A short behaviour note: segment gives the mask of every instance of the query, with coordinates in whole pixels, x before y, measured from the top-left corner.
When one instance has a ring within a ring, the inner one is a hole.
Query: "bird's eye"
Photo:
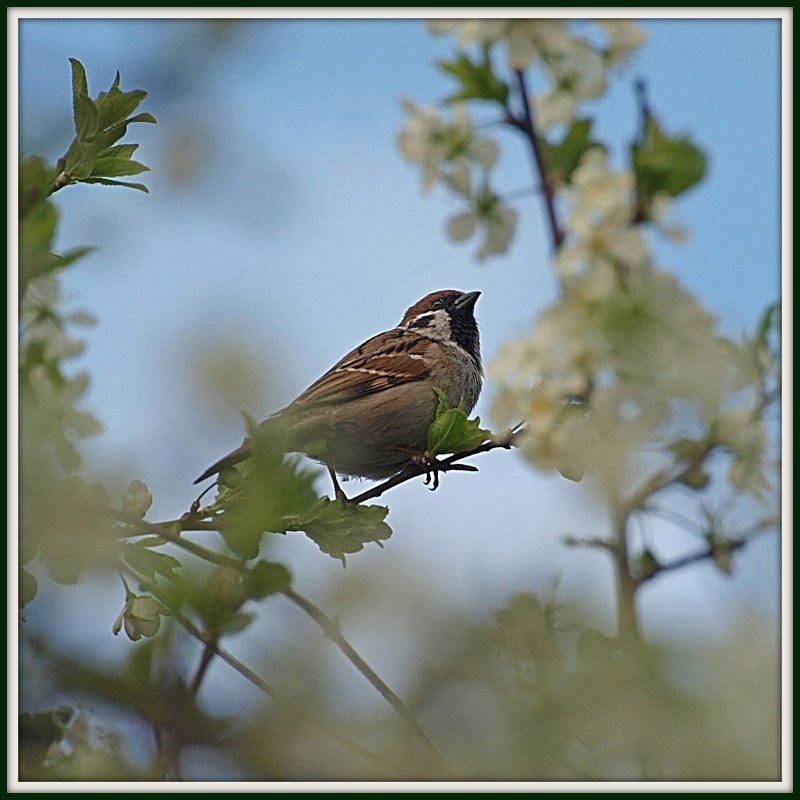
[[[444,307],[444,302],[440,299],[436,299],[432,304],[432,309],[437,310],[435,309],[440,309]]]

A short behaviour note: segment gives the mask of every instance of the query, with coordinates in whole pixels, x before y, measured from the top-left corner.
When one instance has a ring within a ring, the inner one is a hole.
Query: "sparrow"
[[[278,419],[285,426],[288,438],[287,452],[301,452],[328,467],[337,498],[345,499],[335,474],[379,480],[392,476],[413,461],[420,463],[427,446],[427,431],[435,416],[437,401],[434,386],[444,392],[451,406],[460,405],[468,415],[474,408],[482,387],[482,369],[478,328],[473,311],[480,293],[443,290],[430,293],[408,308],[398,326],[365,340],[340,360],[294,400],[259,425],[263,427]],[[243,444],[205,470],[196,484],[246,459],[251,454],[248,438]]]

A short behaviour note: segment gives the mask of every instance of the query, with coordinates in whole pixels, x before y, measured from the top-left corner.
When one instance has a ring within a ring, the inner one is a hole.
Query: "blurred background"
[[[67,308],[86,309],[99,317],[73,370],[90,372],[91,385],[83,404],[106,426],[103,435],[85,442],[86,472],[120,493],[134,477],[146,482],[155,498],[148,519],[175,519],[195,498],[194,477],[243,437],[242,409],[260,419],[287,403],[351,347],[398,322],[406,308],[429,291],[446,287],[483,292],[477,307],[485,361],[490,364],[504,341],[525,331],[556,294],[542,209],[535,194],[517,204],[521,222],[508,256],[477,263],[474,244],[453,245],[444,234],[445,219],[459,209],[445,193],[422,196],[420,175],[397,153],[396,136],[405,122],[400,98],[431,105],[451,90],[434,61],[452,55],[452,40],[429,35],[422,20],[26,20],[19,26],[19,150],[56,160],[72,140],[69,56],[86,66],[91,96],[107,89],[119,69],[123,89],[142,88],[150,93],[140,108],[156,115],[157,126],[132,126],[124,142],[138,142],[149,193],[77,185],[53,197],[60,210],[57,252],[85,244],[98,248],[62,278]],[[555,593],[602,631],[615,632],[612,564],[598,551],[564,548],[562,537],[605,534],[606,515],[585,486],[536,471],[513,452],[497,451],[474,459],[478,474],[448,473],[435,493],[413,480],[387,494],[392,539],[348,558],[346,571],[301,534],[273,538],[267,553],[291,568],[297,588],[337,618],[350,641],[401,697],[418,685],[418,676],[457,649],[454,631],[487,624],[514,592]],[[689,133],[709,155],[708,176],[675,209],[693,234],[683,247],[654,239],[655,256],[717,315],[721,332],[734,337],[754,328],[766,305],[780,297],[780,26],[776,20],[673,20],[641,20],[650,39],[603,99],[587,107],[616,164],[623,164],[638,123],[633,82],[643,76],[654,111],[668,131]],[[725,664],[746,651],[750,666],[731,683],[774,693],[781,596],[778,537],[765,535],[736,555],[731,577],[708,562],[660,577],[640,592],[641,623],[649,641],[706,649],[675,672],[684,685],[701,685],[707,649],[718,648]],[[383,702],[308,620],[281,598],[258,605],[256,623],[225,646],[288,692],[318,691],[333,716],[380,709]],[[138,645],[112,635],[111,626],[125,599],[116,576],[71,588],[40,580],[40,594],[25,612],[27,630],[45,635],[61,652],[92,656],[100,664],[122,663]],[[224,664],[213,663],[201,697],[214,713],[236,716],[262,700]],[[498,183],[512,189],[530,185],[524,142],[508,137],[497,169]],[[453,685],[447,713],[459,708],[461,730],[479,729],[492,703]],[[186,770],[197,778],[248,777],[247,766],[199,751]],[[690,552],[699,544],[677,528],[659,526],[642,531],[666,558]],[[23,678],[21,701],[31,707],[56,705],[64,698],[32,672]],[[149,747],[145,734],[126,742],[131,758],[144,757]],[[491,382],[476,410],[490,427]],[[182,657],[190,668],[200,654],[188,646]],[[448,728],[434,710],[429,724]]]

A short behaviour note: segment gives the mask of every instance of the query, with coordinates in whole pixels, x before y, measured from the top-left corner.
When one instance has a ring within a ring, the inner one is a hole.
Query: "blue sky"
[[[541,208],[535,195],[520,202],[521,229],[507,257],[478,264],[474,245],[453,245],[443,235],[446,217],[457,210],[445,194],[421,195],[419,174],[399,157],[394,140],[403,123],[401,97],[431,104],[451,89],[433,62],[452,54],[451,40],[431,36],[417,20],[249,21],[214,35],[196,21],[27,20],[20,33],[20,149],[57,158],[72,139],[68,57],[84,62],[93,94],[108,87],[119,68],[123,87],[149,90],[143,109],[156,114],[158,126],[133,126],[126,140],[141,143],[137,157],[153,169],[144,178],[152,193],[72,186],[55,196],[61,212],[59,249],[90,243],[98,249],[64,277],[68,303],[99,315],[78,366],[93,375],[85,406],[97,412],[107,429],[86,451],[111,481],[144,480],[156,496],[151,518],[177,517],[193,498],[192,480],[207,464],[239,442],[243,432],[240,407],[261,418],[290,400],[353,345],[398,321],[406,307],[433,288],[481,289],[477,310],[487,362],[510,336],[523,332],[555,293]],[[646,79],[653,108],[668,131],[689,133],[710,155],[708,179],[680,201],[676,210],[693,235],[683,248],[654,241],[657,257],[712,309],[727,335],[751,329],[764,307],[780,295],[780,24],[773,20],[645,20],[650,40],[604,100],[589,107],[599,132],[620,160],[637,125],[632,83],[639,74]],[[551,576],[559,574],[562,595],[589,597],[602,617],[612,609],[612,574],[602,553],[567,550],[559,542],[564,533],[596,535],[599,513],[584,488],[533,470],[516,455],[502,452],[482,457],[478,475],[448,474],[436,494],[417,483],[406,484],[387,497],[394,534],[384,550],[372,547],[350,559],[346,573],[300,535],[279,542],[272,553],[292,565],[299,589],[324,603],[330,588],[373,572],[389,583],[411,573],[425,585],[436,585],[443,606],[494,609],[513,591],[545,591]],[[775,618],[779,597],[777,536],[748,547],[729,579],[707,564],[656,581],[641,594],[644,628],[657,637],[685,632],[715,635],[749,610]],[[57,590],[70,604],[43,605],[42,614],[71,614],[80,608],[97,623],[92,637],[109,649],[113,613],[70,590]],[[498,176],[509,190],[530,183],[527,154],[518,140],[505,138]],[[362,645],[391,684],[401,646],[369,626]],[[212,376],[241,376],[238,364],[249,378],[223,392]],[[493,389],[488,384],[477,411],[486,418]],[[664,538],[667,551],[687,545],[673,533]]]

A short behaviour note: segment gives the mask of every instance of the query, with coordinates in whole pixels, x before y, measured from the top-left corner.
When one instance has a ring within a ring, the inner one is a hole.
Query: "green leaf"
[[[81,62],[74,58],[68,58],[71,65],[72,88],[73,96],[80,95],[88,96],[88,85],[85,70]]]
[[[598,144],[591,136],[592,121],[588,119],[578,119],[572,123],[561,141],[557,143],[550,143],[543,136],[541,140],[543,154],[548,174],[553,182],[557,184],[564,184],[568,182],[585,152]]]
[[[95,159],[91,175],[94,177],[115,177],[138,174],[142,172],[149,171],[149,167],[135,161],[126,158],[112,157],[102,157]]]
[[[316,543],[321,551],[339,560],[346,566],[346,555],[361,551],[366,543],[374,542],[381,546],[381,542],[389,538],[392,533],[391,528],[384,521],[389,509],[381,506],[369,506],[350,504],[324,497],[320,499],[308,513],[293,522],[291,529],[305,532],[306,536]]]
[[[241,611],[237,611],[220,621],[218,628],[218,633],[234,633],[242,631],[250,625],[254,619],[254,615],[250,613]]]
[[[290,588],[292,579],[291,574],[285,566],[279,563],[269,562],[261,560],[256,563],[246,575],[246,587],[248,596],[257,599],[261,599],[269,595],[285,591]]]
[[[53,254],[57,267],[62,269],[78,260],[96,249],[94,246],[84,246],[72,249],[63,254]]]
[[[696,184],[703,178],[706,168],[706,157],[702,150],[695,146],[687,136],[670,138],[663,133],[653,117],[647,118],[643,140],[632,145],[632,158],[640,198],[646,208],[657,193],[664,192],[671,196],[676,196],[683,193]]]
[[[99,95],[96,101],[99,119],[100,127],[103,130],[121,123],[126,120],[129,116],[141,103],[143,99],[147,96],[147,92],[140,90],[125,92],[121,91],[117,86],[113,86],[108,92],[104,92]]]
[[[88,177],[91,173],[95,159],[80,138],[75,138],[72,143],[65,157],[63,171],[74,180],[80,180]]]
[[[634,564],[637,577],[642,578],[646,578],[654,574],[660,569],[660,565],[652,551],[646,548],[634,557]]]
[[[37,579],[31,573],[24,569],[19,569],[19,604],[20,608],[24,607],[34,599],[37,593],[38,587]]]
[[[175,577],[175,570],[181,567],[181,562],[176,558],[165,553],[155,551],[139,542],[134,543],[122,542],[120,546],[120,552],[124,560],[137,572],[151,581],[155,579],[155,575],[159,574],[170,579]]]
[[[58,215],[54,205],[47,201],[36,203],[21,221],[19,229],[19,252],[20,292],[23,293],[29,281],[57,268],[59,264],[50,252],[55,232]]]
[[[110,147],[101,152],[97,153],[97,158],[109,158],[114,157],[130,159],[139,146],[138,144],[125,144]]]
[[[157,122],[156,118],[151,114],[147,112],[142,112],[128,119],[125,124],[129,124],[137,122],[146,123],[156,124]]]
[[[281,425],[273,421],[268,425],[259,426],[249,420],[251,455],[241,470],[242,479],[226,503],[220,531],[228,546],[238,555],[246,559],[257,558],[262,536],[265,532],[285,532],[290,521],[307,512],[318,498],[312,487],[317,472],[300,466],[299,458],[285,456],[286,433]]]
[[[19,214],[20,219],[24,218],[27,213],[38,203],[45,200],[49,194],[53,171],[47,168],[43,159],[38,156],[28,156],[20,163],[18,180]]]
[[[770,331],[774,329],[780,337],[781,315],[781,304],[776,302],[766,308],[759,322],[754,341],[757,348],[761,350],[768,348],[768,339]]]
[[[114,180],[103,178],[90,177],[80,180],[79,182],[87,184],[98,184],[110,186],[120,186],[135,189],[149,194],[149,189],[144,184]]]
[[[435,418],[429,428],[427,438],[428,452],[431,458],[444,453],[459,453],[473,450],[491,438],[491,432],[480,427],[480,418],[469,420],[461,407],[451,408],[444,392],[437,388],[433,388],[438,400]]]
[[[497,102],[505,107],[509,94],[509,86],[493,73],[489,52],[491,47],[487,45],[482,50],[482,57],[478,60],[472,61],[466,53],[462,52],[452,61],[438,60],[437,64],[441,70],[455,77],[460,85],[460,91],[448,97],[447,102],[462,100],[479,99]]]
[[[84,141],[89,140],[97,134],[98,130],[98,112],[96,106],[88,96],[82,95],[75,95],[73,104],[75,129],[78,138]]]

